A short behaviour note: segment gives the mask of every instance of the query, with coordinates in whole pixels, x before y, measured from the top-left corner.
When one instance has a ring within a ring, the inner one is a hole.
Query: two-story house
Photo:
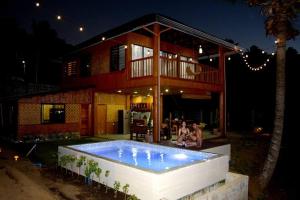
[[[117,133],[119,124],[118,113],[122,110],[129,113],[137,119],[142,119],[152,127],[154,143],[160,140],[160,132],[162,123],[168,118],[170,124],[182,118],[206,123],[212,126],[216,124],[223,135],[225,131],[226,110],[225,93],[225,63],[227,55],[239,52],[241,48],[214,36],[176,21],[167,17],[156,14],[150,14],[134,20],[97,36],[78,45],[74,51],[64,57],[62,91],[57,93],[40,95],[18,99],[17,105],[18,109],[18,127],[16,136],[20,138],[27,134],[48,134],[68,132],[75,132],[84,135],[100,135],[106,133]]]

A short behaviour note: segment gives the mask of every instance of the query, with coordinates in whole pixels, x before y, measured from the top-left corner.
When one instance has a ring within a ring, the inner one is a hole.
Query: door
[[[81,107],[80,125],[80,135],[82,136],[86,136],[90,135],[90,119],[89,104],[82,104]]]
[[[97,107],[96,114],[96,118],[95,123],[96,133],[97,135],[101,134],[105,134],[106,132],[106,120],[107,110],[107,106],[103,104],[98,104]]]

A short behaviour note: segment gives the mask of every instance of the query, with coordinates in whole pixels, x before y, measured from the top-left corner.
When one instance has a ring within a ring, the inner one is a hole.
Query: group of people
[[[201,147],[202,147],[203,139],[203,135],[202,128],[201,130],[195,122],[192,125],[192,130],[188,130],[190,129],[186,127],[186,122],[184,121],[183,120],[181,126],[179,129],[177,142],[179,145],[183,145],[196,144],[196,146]]]

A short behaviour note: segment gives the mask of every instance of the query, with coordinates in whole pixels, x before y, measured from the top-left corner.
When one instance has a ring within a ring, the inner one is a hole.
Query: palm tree
[[[249,6],[261,6],[263,16],[266,16],[265,27],[267,35],[271,35],[278,39],[276,41],[277,46],[276,69],[276,87],[275,112],[273,132],[270,145],[268,152],[267,157],[264,163],[262,171],[259,177],[259,184],[262,190],[267,186],[273,174],[279,155],[284,124],[285,100],[285,75],[286,53],[286,44],[287,40],[293,39],[300,33],[293,26],[293,22],[297,17],[297,13],[299,13],[300,4],[300,0],[248,0]]]
[[[265,23],[266,34],[273,36],[276,38],[277,51],[276,49],[277,56],[276,54],[276,93],[273,132],[269,149],[262,171],[259,177],[259,185],[261,189],[265,189],[269,182],[273,174],[279,155],[284,124],[285,102],[285,75],[286,53],[286,42],[291,39],[294,39],[300,32],[294,27],[294,23],[297,17],[300,12],[300,0],[246,0],[250,6],[260,6],[262,13],[266,18]],[[239,0],[227,0],[232,2],[236,2]]]

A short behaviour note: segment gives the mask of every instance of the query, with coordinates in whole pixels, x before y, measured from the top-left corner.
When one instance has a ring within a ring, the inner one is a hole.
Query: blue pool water
[[[170,170],[176,168],[211,159],[217,156],[217,154],[202,152],[193,151],[182,149],[167,147],[163,146],[131,141],[127,141],[121,140],[122,141],[117,141],[94,143],[79,145],[68,146],[73,149],[100,157],[112,160],[118,162],[133,166],[139,168],[156,172],[162,172]]]

